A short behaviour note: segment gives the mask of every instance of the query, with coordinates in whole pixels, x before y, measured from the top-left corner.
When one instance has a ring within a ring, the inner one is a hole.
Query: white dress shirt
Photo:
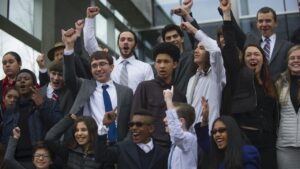
[[[53,88],[50,83],[49,83],[47,87],[47,94],[46,92],[47,98],[51,99],[52,98],[54,89]]]
[[[276,34],[275,33],[269,37],[270,41],[270,49],[269,62],[271,60],[273,51],[274,49],[275,44],[276,40]],[[262,49],[263,49],[266,43],[265,40],[266,38],[262,36],[262,43],[260,45]]]
[[[153,142],[152,137],[148,143],[138,143],[137,145],[146,153],[150,152],[154,147],[154,146]]]
[[[141,82],[147,80],[152,80],[154,77],[153,71],[150,65],[150,64],[137,60],[133,55],[126,59],[129,62],[126,67],[127,68],[128,76],[128,87],[130,88],[135,92],[137,85]],[[91,55],[93,53],[100,50],[95,36],[94,19],[95,18],[86,18],[85,21],[85,25],[83,30],[84,32],[84,43],[86,51]],[[116,83],[120,83],[120,76],[123,64],[122,61],[125,59],[121,56],[116,60],[114,60],[114,68],[111,75],[112,80],[116,82]]]
[[[126,66],[128,74],[128,87],[130,88],[135,92],[137,86],[140,82],[148,80],[152,80],[154,77],[153,72],[151,67],[148,63],[144,63],[144,62],[137,60],[133,55],[126,59],[128,62],[127,66]],[[112,72],[111,77],[115,82],[120,83],[120,79],[121,71],[123,66],[123,62],[124,58],[120,57],[114,62],[114,68]]]
[[[222,91],[226,83],[226,79],[225,70],[222,57],[221,52],[215,40],[214,40],[209,37],[203,32],[201,30],[197,30],[199,31],[195,34],[195,38],[201,42],[202,42],[205,48],[210,54],[210,62],[211,66],[206,76],[202,75],[199,79],[196,85],[195,90],[193,94],[191,94],[194,81],[196,75],[192,76],[189,81],[188,84],[186,96],[187,98],[187,102],[192,105],[195,109],[196,114],[195,119],[194,125],[197,123],[202,122],[202,112],[201,97],[203,96],[207,99],[209,107],[209,131],[211,130],[213,121],[220,116],[219,115],[221,101]],[[190,129],[194,132],[193,127]]]
[[[168,123],[169,132],[172,143],[172,147],[170,152],[169,155],[168,164],[168,168],[175,169],[197,169],[197,157],[198,159],[197,151],[198,153],[197,146],[197,140],[196,135],[190,132],[183,130],[182,125],[182,124],[179,120],[177,113],[175,109],[171,109],[166,111],[166,115]]]
[[[108,129],[102,122],[104,117],[105,111],[105,107],[103,97],[103,92],[102,85],[104,85],[103,83],[97,82],[97,86],[95,90],[91,96],[89,102],[85,104],[83,112],[83,115],[88,116],[92,116],[95,120],[98,126],[98,135],[102,135],[107,134]],[[115,86],[112,80],[111,80],[106,83],[109,87],[106,89],[110,96],[111,101],[113,109],[117,107],[117,95]]]

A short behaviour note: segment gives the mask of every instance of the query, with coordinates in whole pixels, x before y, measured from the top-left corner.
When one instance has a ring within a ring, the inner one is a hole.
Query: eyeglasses
[[[212,129],[211,132],[212,135],[218,134],[216,133],[219,132],[221,134],[227,131],[227,129],[225,128],[220,128],[216,129]]]
[[[95,63],[90,66],[94,69],[95,69],[99,67],[101,68],[104,67],[110,63],[105,62],[101,62],[97,64]]]
[[[46,159],[47,158],[48,160],[49,156],[50,155],[42,154],[34,154],[33,156],[34,158],[38,158],[38,159],[42,157],[44,159],[45,158]]]
[[[145,125],[149,125],[149,123],[137,122],[129,122],[128,125],[130,127],[136,126],[137,127],[141,127]]]

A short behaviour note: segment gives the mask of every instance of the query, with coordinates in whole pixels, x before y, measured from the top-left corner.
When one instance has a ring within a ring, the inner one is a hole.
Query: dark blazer
[[[64,77],[66,85],[71,91],[77,93],[77,96],[71,109],[70,113],[78,114],[82,114],[84,105],[88,102],[91,96],[95,90],[97,85],[95,80],[82,79],[77,77],[75,73],[74,58],[71,54],[70,56],[64,56]],[[133,91],[129,88],[125,86],[121,85],[114,82],[116,88],[117,98],[117,113],[118,111],[117,122],[118,140],[124,139],[128,132],[128,122],[130,121],[131,103],[132,105]]]
[[[137,145],[130,140],[125,140],[121,142],[120,142],[114,146],[110,147],[106,147],[105,144],[97,145],[98,146],[98,151],[102,151],[102,156],[101,156],[104,163],[112,163],[117,164],[118,169],[144,169],[146,168],[142,168],[141,162],[138,153],[138,149]],[[153,156],[150,164],[147,169],[167,169],[168,153],[169,152],[165,149],[154,143]],[[105,166],[104,169],[106,169]]]
[[[74,93],[65,86],[64,86],[58,90],[58,93],[59,99],[58,99],[60,111],[63,113],[63,116],[69,113],[70,110],[74,102],[76,95],[75,93]],[[47,97],[47,89],[48,85],[49,84],[45,85],[41,88],[41,94],[43,97]]]

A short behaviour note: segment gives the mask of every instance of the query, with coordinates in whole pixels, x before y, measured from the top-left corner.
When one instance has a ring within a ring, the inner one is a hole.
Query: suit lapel
[[[134,163],[135,161],[135,163],[138,167],[139,169],[143,169],[142,168],[139,157],[137,150],[138,151],[136,146],[132,141],[128,141],[129,145],[125,147],[126,154],[127,153],[129,158],[131,158]]]
[[[113,82],[115,86],[116,90],[117,98],[117,113],[120,113],[121,103],[123,94],[121,93],[123,92],[120,87],[120,85],[114,82]],[[118,115],[117,118],[118,123],[120,120],[119,118],[121,117]]]
[[[274,48],[272,54],[271,59],[269,63],[270,65],[271,63],[275,58],[276,57],[277,57],[279,51],[281,46],[282,41],[277,38],[277,35],[276,38]]]
[[[95,80],[90,80],[92,81],[88,80],[90,81],[84,81],[82,85],[83,89],[82,90],[80,89],[82,92],[83,93],[79,92],[81,93],[76,97],[81,96],[80,98],[80,102],[78,103],[80,103],[77,107],[79,108],[75,111],[77,112],[88,102],[89,102],[90,97],[96,89],[97,85]]]

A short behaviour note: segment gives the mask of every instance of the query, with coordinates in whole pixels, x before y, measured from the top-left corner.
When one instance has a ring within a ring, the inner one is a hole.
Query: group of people
[[[184,0],[182,6],[173,9],[174,13],[183,18],[181,25],[170,24],[165,26],[161,33],[162,41],[153,48],[153,56],[155,75],[150,64],[140,61],[134,52],[138,41],[136,34],[130,30],[124,30],[118,36],[119,58],[115,59],[107,50],[100,47],[95,36],[94,20],[101,10],[97,6],[87,7],[86,18],[75,21],[75,27],[61,31],[62,42],[56,44],[47,54],[51,63],[46,67],[44,54],[37,57],[39,68],[39,84],[36,76],[31,70],[21,69],[22,63],[21,58],[15,51],[7,52],[1,60],[6,77],[0,81],[1,112],[0,155],[2,168],[25,169],[57,169],[61,168],[78,169],[146,169],[207,169],[296,169],[300,164],[300,122],[299,118],[300,96],[300,42],[294,37],[292,42],[280,39],[276,35],[275,30],[278,24],[276,12],[272,8],[264,7],[257,11],[256,24],[261,36],[247,35],[241,30],[232,13],[230,0],[220,0],[219,12],[223,19],[223,25],[218,29],[216,40],[206,35],[192,15],[193,0]],[[85,57],[82,51],[81,38],[82,34],[85,49],[90,57]],[[294,34],[299,36],[299,28]],[[298,2],[300,12],[300,0]],[[188,43],[183,42],[188,39]]]

